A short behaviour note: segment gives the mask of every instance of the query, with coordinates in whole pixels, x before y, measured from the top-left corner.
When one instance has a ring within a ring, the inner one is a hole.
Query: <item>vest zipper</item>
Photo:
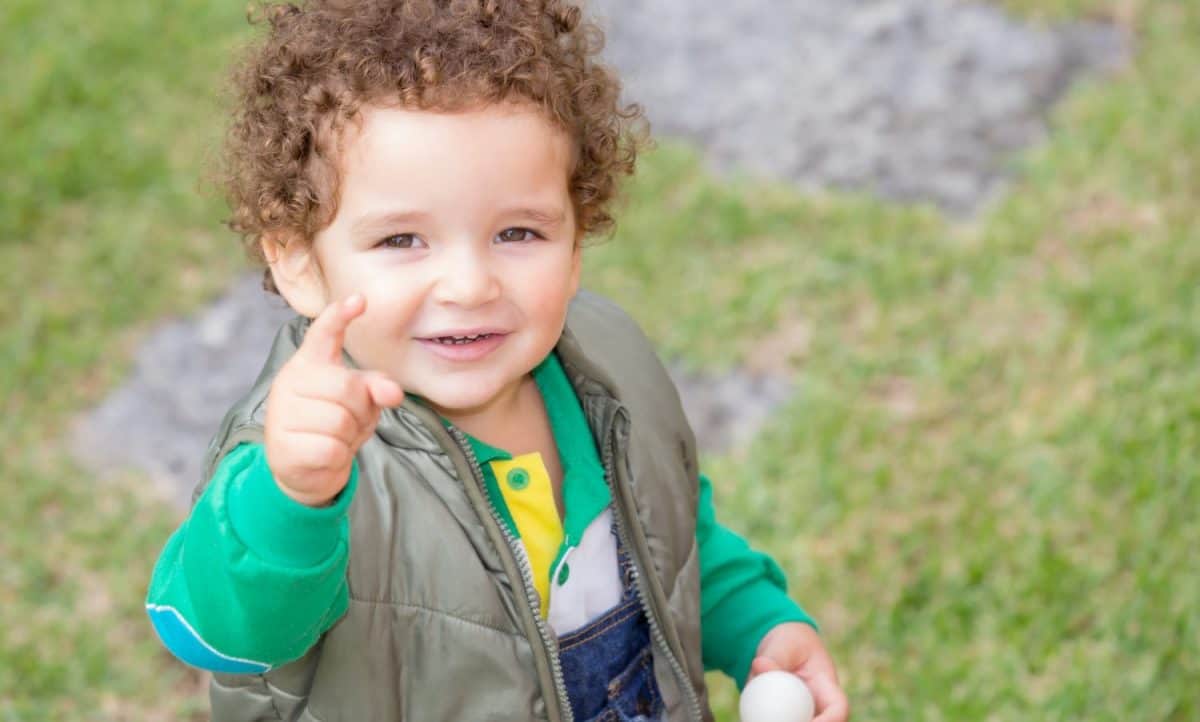
[[[466,437],[457,427],[449,426],[448,430],[469,460],[473,478],[486,502],[490,515],[499,528],[520,570],[521,582],[532,617],[542,642],[542,650],[546,655],[556,690],[559,715],[563,722],[574,722],[561,667],[557,652],[557,643],[551,635],[540,613],[540,600],[532,581],[533,574],[527,556],[518,552],[518,540],[507,527],[488,491],[479,470],[478,460]]]
[[[614,513],[618,534],[623,545],[633,552],[633,575],[638,596],[646,615],[653,639],[663,652],[689,704],[692,718],[698,722],[702,722],[703,718],[700,703],[686,671],[672,650],[655,614],[643,577],[641,556],[633,544],[625,525],[625,515],[615,508]],[[619,507],[619,501],[624,502],[629,511],[633,510],[627,499],[621,496],[616,481],[613,463],[615,456],[615,418],[624,411],[620,408],[610,421],[604,449],[604,463],[605,477],[613,496],[615,507]]]

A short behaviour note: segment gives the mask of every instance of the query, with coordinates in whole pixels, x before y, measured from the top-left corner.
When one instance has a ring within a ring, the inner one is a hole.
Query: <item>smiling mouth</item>
[[[455,363],[476,362],[488,357],[504,344],[509,334],[505,332],[486,332],[463,336],[455,335],[421,338],[417,340],[430,352],[445,361]]]

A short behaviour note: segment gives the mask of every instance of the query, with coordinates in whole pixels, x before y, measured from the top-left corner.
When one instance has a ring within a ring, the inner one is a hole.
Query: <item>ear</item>
[[[298,313],[310,318],[318,316],[328,303],[327,290],[312,245],[294,236],[290,237],[285,232],[266,232],[260,239],[260,245],[276,286],[291,308]]]

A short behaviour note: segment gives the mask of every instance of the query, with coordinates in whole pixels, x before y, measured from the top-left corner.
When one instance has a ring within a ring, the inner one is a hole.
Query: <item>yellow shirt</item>
[[[540,453],[533,452],[514,455],[467,435],[490,498],[510,532],[521,541],[532,571],[532,582],[539,595],[542,615],[548,618],[552,591],[567,586],[579,588],[578,584],[569,584],[573,565],[592,577],[603,576],[604,584],[598,589],[589,583],[588,599],[602,605],[619,597],[619,579],[616,567],[615,544],[608,531],[612,516],[606,513],[612,498],[592,434],[571,384],[553,351],[531,372],[544,402],[563,469],[564,518],[559,517],[550,475]],[[567,559],[587,538],[588,544],[579,561],[590,560],[586,571]],[[604,525],[603,533],[588,530],[593,524]],[[592,607],[575,598],[571,601],[578,608]],[[603,569],[591,568],[598,563]]]

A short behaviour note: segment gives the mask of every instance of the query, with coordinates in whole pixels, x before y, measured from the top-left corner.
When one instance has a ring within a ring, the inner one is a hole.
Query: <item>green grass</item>
[[[1193,550],[1199,548],[1200,354],[1200,114],[1200,6],[1188,2],[1012,1],[1007,5],[1035,16],[1110,15],[1129,25],[1141,49],[1134,65],[1110,81],[1081,87],[1055,115],[1050,143],[1020,159],[1021,178],[1007,197],[974,223],[954,226],[927,209],[905,209],[841,195],[802,197],[784,188],[714,180],[688,150],[669,145],[646,157],[616,238],[589,251],[587,281],[630,307],[667,354],[710,369],[746,364],[790,374],[798,392],[749,447],[704,463],[716,483],[720,516],[777,556],[791,574],[793,593],[820,619],[859,720],[1200,719],[1200,583]],[[139,605],[150,565],[178,515],[149,494],[140,476],[95,480],[71,462],[59,442],[72,416],[119,383],[137,341],[157,318],[197,307],[241,266],[237,242],[220,227],[221,204],[197,182],[220,130],[216,89],[228,52],[245,37],[240,9],[191,0],[164,6],[121,0],[96,11],[78,1],[45,6],[22,0],[0,9],[0,62],[11,71],[0,86],[0,288],[0,393],[4,399],[0,537],[0,720],[205,719],[202,678],[174,664],[154,640]],[[713,677],[718,716],[733,720],[734,690]]]
[[[106,3],[102,12],[86,2],[46,4],[19,0],[0,7],[0,65],[7,69],[0,87],[0,193],[0,294],[0,398],[4,398],[0,470],[5,499],[0,515],[0,720],[186,719],[207,717],[201,677],[169,661],[148,629],[141,606],[149,567],[176,520],[174,512],[146,493],[144,478],[95,479],[72,463],[59,442],[73,413],[102,398],[127,368],[132,348],[149,323],[166,314],[187,311],[221,287],[241,263],[236,244],[219,226],[220,203],[197,182],[219,129],[213,69],[223,64],[240,24],[236,8],[217,13],[212,3]]]

